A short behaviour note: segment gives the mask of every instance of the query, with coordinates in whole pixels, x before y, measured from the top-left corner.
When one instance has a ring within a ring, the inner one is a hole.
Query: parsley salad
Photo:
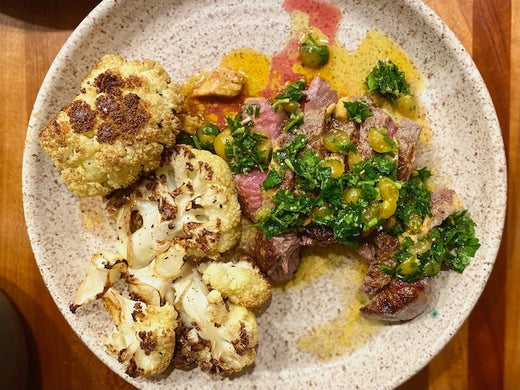
[[[369,124],[371,118],[382,115],[375,102],[385,100],[391,105],[407,104],[412,111],[414,98],[404,73],[391,60],[385,59],[377,62],[364,80],[366,95],[339,99],[323,108],[318,130],[303,129],[314,111],[308,109],[313,102],[311,86],[304,77],[288,83],[269,100],[271,111],[284,117],[282,131],[277,137],[272,137],[254,127],[261,114],[260,105],[244,104],[243,110],[232,116],[226,116],[227,126],[217,131],[214,124],[206,124],[190,136],[184,137],[183,141],[198,148],[210,150],[226,160],[234,173],[243,175],[256,170],[265,174],[259,186],[263,200],[251,219],[267,239],[290,232],[299,232],[310,227],[316,227],[332,233],[335,242],[357,248],[361,240],[375,231],[381,231],[400,240],[400,247],[393,255],[392,261],[378,266],[385,274],[410,283],[428,276],[435,276],[443,267],[462,272],[479,247],[479,240],[475,236],[474,223],[467,211],[461,208],[456,194],[452,194],[449,215],[433,227],[432,221],[435,205],[431,202],[434,189],[427,183],[432,174],[428,168],[411,168],[415,151],[409,152],[408,140],[399,137],[399,129],[390,115],[386,121]],[[323,66],[328,60],[327,45],[318,45],[310,35],[302,44],[300,53],[303,64],[314,67]]]

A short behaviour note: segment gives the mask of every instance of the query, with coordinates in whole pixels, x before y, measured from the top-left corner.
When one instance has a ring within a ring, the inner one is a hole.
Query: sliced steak
[[[392,257],[399,248],[399,241],[395,238],[384,233],[377,233],[370,236],[368,240],[362,243],[358,249],[358,254],[369,260],[369,266],[362,283],[360,290],[366,294],[371,298],[377,294],[381,290],[392,280],[391,276],[383,272],[378,265],[384,264],[392,267],[396,265]]]
[[[351,141],[355,144],[357,144],[359,139],[359,128],[353,121],[347,120],[339,120],[334,116],[332,116],[329,121],[327,125],[328,125],[328,130],[336,129],[342,131],[348,135]]]
[[[399,146],[398,153],[398,167],[397,178],[402,181],[408,181],[414,169],[414,165],[415,155],[420,134],[422,130],[422,126],[407,118],[403,118],[397,127],[395,135],[398,141]]]
[[[327,152],[323,145],[322,137],[328,126],[327,121],[328,117],[327,112],[327,108],[332,104],[337,102],[338,98],[336,90],[330,90],[330,83],[316,76],[310,83],[306,92],[306,101],[304,107],[304,120],[296,134],[303,134],[307,136],[308,142],[307,147],[311,149],[320,156],[324,156]]]
[[[380,129],[385,128],[388,130],[388,136],[392,138],[395,133],[397,128],[393,120],[390,115],[380,108],[370,104],[370,100],[369,102],[371,111],[373,115],[365,119],[361,124],[359,130],[359,139],[356,145],[356,147],[364,159],[370,158],[374,155],[374,151],[368,141],[368,131],[372,128]]]
[[[331,89],[330,83],[327,81],[318,77],[314,77],[310,82],[306,91],[306,100],[304,109],[305,115],[309,111],[328,107],[329,105],[337,102],[338,98],[337,91]]]
[[[426,308],[429,302],[431,291],[428,278],[423,278],[414,283],[409,283],[396,279],[385,273],[378,267],[382,264],[396,266],[393,257],[400,245],[397,239],[384,233],[377,233],[359,246],[358,253],[370,260],[369,266],[360,289],[369,297],[370,302],[359,310],[365,318],[377,319],[385,321],[404,321],[409,320],[421,314]]]
[[[323,144],[322,136],[326,130],[326,108],[322,108],[318,109],[314,109],[309,111],[305,111],[304,121],[296,133],[306,135],[308,141],[307,143],[307,147],[313,150],[318,155],[323,157],[327,152]]]
[[[319,226],[313,225],[312,226],[308,226],[303,229],[300,234],[301,244],[303,246],[326,246],[337,243],[332,230],[323,228]]]
[[[379,292],[371,299],[370,303],[360,309],[361,315],[366,318],[395,322],[411,320],[424,312],[428,305],[431,294],[430,280],[427,278],[423,278],[414,283],[408,283],[397,279],[393,279]]]
[[[237,189],[239,200],[244,214],[252,221],[256,221],[256,212],[262,205],[263,199],[260,187],[268,174],[255,169],[245,174],[236,174],[234,177],[235,185]]]
[[[297,234],[291,233],[275,236],[269,239],[265,238],[262,232],[258,232],[255,238],[252,250],[252,256],[255,260],[257,265],[270,280],[276,283],[286,281],[293,277],[300,263],[300,240]]]
[[[263,132],[272,140],[278,137],[282,132],[285,120],[285,116],[283,112],[275,112],[267,99],[260,97],[256,97],[252,98],[247,98],[242,106],[242,119],[250,116],[253,121],[254,122],[253,129]],[[250,115],[247,112],[250,106],[253,106],[250,110],[254,113]],[[256,107],[258,107],[258,112],[256,108]]]
[[[282,132],[285,116],[282,112],[276,113],[267,99],[261,97],[247,98],[242,106],[242,117],[245,118],[250,116],[254,123],[253,129],[265,133],[273,143],[279,138]],[[268,174],[255,169],[245,174],[238,174],[234,176],[235,183],[243,212],[252,222],[256,220],[255,213],[262,206],[263,200],[260,186]]]
[[[430,198],[432,217],[430,227],[431,228],[435,227],[439,225],[450,215],[454,212],[461,209],[462,205],[455,191],[444,187],[441,187],[434,190],[431,195],[431,200]]]

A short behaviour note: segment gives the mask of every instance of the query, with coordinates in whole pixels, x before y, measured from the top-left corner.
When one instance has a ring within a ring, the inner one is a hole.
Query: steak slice
[[[361,315],[366,318],[395,322],[411,320],[422,313],[428,305],[431,294],[430,282],[428,278],[423,278],[416,282],[410,283],[396,279],[382,271],[379,266],[383,264],[393,267],[395,263],[393,257],[400,245],[397,239],[384,233],[380,232],[362,244],[358,250],[359,254],[370,261],[368,269],[360,288],[370,299],[369,303],[360,309]]]
[[[403,118],[397,127],[395,135],[398,141],[399,146],[398,153],[398,163],[397,178],[402,181],[408,181],[414,169],[414,165],[415,155],[420,134],[422,130],[422,126],[407,118]]]
[[[248,116],[249,107],[252,107],[251,111],[254,113],[251,117],[254,123],[253,128],[255,130],[263,132],[270,140],[276,139],[282,132],[285,116],[282,112],[275,112],[270,103],[267,99],[260,97],[254,97],[250,98],[247,98],[242,106],[242,117],[244,118]]]
[[[397,279],[393,279],[379,292],[374,296],[368,304],[360,309],[361,315],[366,318],[395,322],[411,320],[421,314],[425,310],[428,305],[431,294],[431,288],[429,278],[423,278],[413,283],[408,283]]]
[[[337,243],[337,241],[332,230],[320,227],[321,226],[311,225],[304,228],[300,234],[301,245],[305,247],[308,246],[326,246]]]
[[[268,174],[255,169],[245,174],[235,174],[234,179],[235,185],[237,189],[238,196],[244,215],[254,222],[256,221],[256,211],[263,205],[263,198],[260,186]]]
[[[362,283],[360,290],[366,294],[369,298],[373,297],[387,285],[391,282],[392,277],[381,270],[379,266],[384,264],[392,267],[396,265],[392,257],[399,248],[399,241],[395,238],[384,233],[377,233],[374,235],[370,236],[370,240],[363,242],[358,249],[358,253],[369,261],[369,266]]]
[[[442,223],[449,215],[458,210],[462,208],[462,205],[455,192],[456,191],[443,187],[441,187],[436,189],[432,192],[430,201],[431,205],[432,219],[431,218],[430,228],[436,227]]]
[[[261,271],[273,282],[277,283],[286,281],[293,277],[300,263],[300,240],[297,234],[293,233],[288,233],[271,237],[270,239],[265,238],[262,232],[258,232],[255,238],[251,254]]]
[[[297,134],[304,134],[307,138],[307,147],[313,150],[317,155],[322,157],[326,155],[327,151],[323,144],[323,134],[325,133],[327,125],[326,120],[326,108],[320,108],[305,112],[304,122],[297,131]]]
[[[338,96],[337,91],[331,89],[329,82],[319,77],[315,77],[310,82],[306,91],[306,100],[304,109],[305,115],[309,111],[328,107],[329,105],[338,102]]]

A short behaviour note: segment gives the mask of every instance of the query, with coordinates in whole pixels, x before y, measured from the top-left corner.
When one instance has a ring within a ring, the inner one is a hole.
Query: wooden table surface
[[[33,257],[24,222],[21,189],[22,159],[25,133],[32,106],[42,81],[57,52],[73,30],[99,1],[91,0],[1,0],[0,5],[0,183],[0,287],[16,306],[22,318],[29,344],[30,368],[29,389],[134,389],[129,384],[108,369],[87,349],[62,317],[46,289]],[[520,165],[520,6],[517,0],[425,0],[453,30],[474,59],[486,82],[497,109],[508,158],[508,211],[505,232],[497,261],[487,286],[473,312],[449,344],[422,370],[399,388],[436,390],[457,389],[520,389],[520,248],[514,243],[520,240],[520,200],[518,177]]]

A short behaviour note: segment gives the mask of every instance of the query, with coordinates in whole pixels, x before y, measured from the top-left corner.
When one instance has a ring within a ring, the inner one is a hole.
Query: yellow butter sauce
[[[242,72],[246,77],[242,93],[246,96],[259,96],[268,84],[269,80],[270,58],[267,56],[259,52],[249,48],[243,48],[230,51],[221,61],[220,66],[235,71]]]
[[[339,245],[334,245],[326,248],[308,248],[303,252],[301,262],[295,277],[283,286],[282,290],[304,288],[322,277],[333,281],[341,299],[341,305],[338,309],[336,317],[318,324],[310,330],[300,335],[297,345],[301,351],[310,353],[320,360],[327,361],[343,355],[356,348],[361,346],[382,329],[380,323],[360,318],[359,309],[365,304],[364,297],[359,291],[359,287],[367,270],[367,262],[344,247]]]

